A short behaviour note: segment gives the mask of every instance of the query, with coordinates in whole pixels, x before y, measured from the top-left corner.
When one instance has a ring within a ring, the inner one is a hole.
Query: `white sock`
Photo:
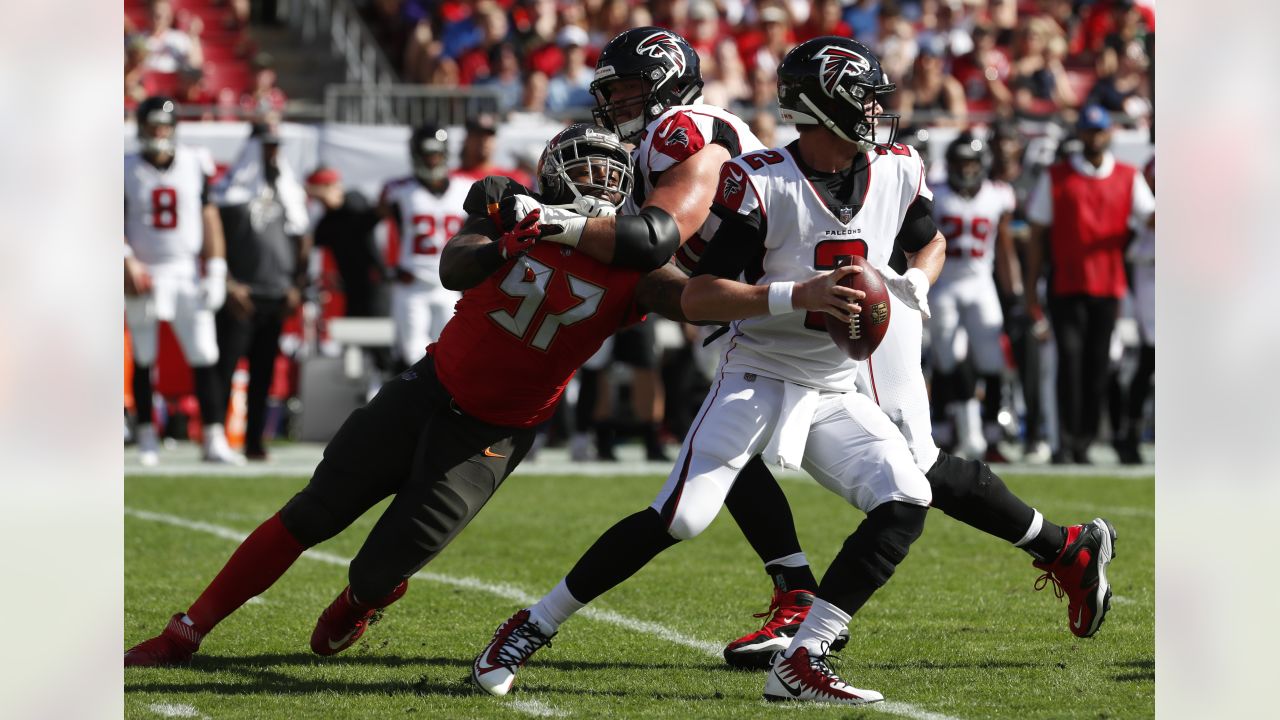
[[[803,567],[809,565],[805,553],[802,551],[774,559],[764,563],[766,567],[774,565],[784,567]]]
[[[538,625],[542,632],[548,636],[556,632],[560,624],[586,605],[574,598],[567,588],[566,581],[562,579],[552,590],[534,605],[529,608],[531,621]]]
[[[204,443],[206,448],[215,447],[220,447],[226,444],[225,431],[222,423],[214,423],[205,425],[203,429],[204,435]]]
[[[790,646],[785,653],[785,657],[790,657],[798,647],[805,647],[812,656],[826,655],[830,646],[841,630],[846,629],[851,619],[849,615],[837,607],[819,598],[816,598],[806,618],[798,630]]]
[[[1037,537],[1041,530],[1043,525],[1043,515],[1037,510],[1033,509],[1033,517],[1029,527],[1020,540],[1013,544],[1017,547],[1022,547]]]

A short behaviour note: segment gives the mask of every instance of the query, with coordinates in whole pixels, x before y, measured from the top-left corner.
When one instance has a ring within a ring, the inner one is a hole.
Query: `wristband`
[[[210,257],[205,259],[205,278],[212,278],[225,279],[227,275],[227,264],[224,257]]]
[[[795,283],[791,281],[770,282],[768,293],[768,307],[771,315],[777,315],[789,313],[794,311],[792,303],[792,293]]]

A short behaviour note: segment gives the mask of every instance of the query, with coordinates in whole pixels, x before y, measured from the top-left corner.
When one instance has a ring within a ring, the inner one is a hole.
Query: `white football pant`
[[[454,306],[460,297],[459,293],[416,279],[411,283],[398,283],[393,285],[391,298],[396,350],[406,364],[411,365],[423,357],[427,346],[438,338],[444,326],[454,314]]]
[[[931,315],[929,326],[934,364],[939,371],[945,373],[953,373],[963,356],[957,344],[958,331],[963,328],[968,341],[968,351],[972,356],[975,367],[979,375],[992,375],[1001,372],[1005,366],[1000,340],[1003,324],[1003,317],[996,288],[989,276],[971,275],[940,283],[931,289],[929,296]]]
[[[216,363],[219,356],[213,312],[205,308],[195,275],[188,271],[167,269],[163,266],[152,266],[147,268],[152,280],[152,292],[144,296],[125,296],[126,319],[132,341],[135,363],[145,367],[153,366],[157,356],[158,342],[157,321],[170,322],[189,367],[206,367]]]

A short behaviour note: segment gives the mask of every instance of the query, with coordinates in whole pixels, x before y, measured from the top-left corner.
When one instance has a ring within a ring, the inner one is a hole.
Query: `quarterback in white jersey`
[[[388,182],[382,193],[379,212],[397,224],[400,239],[396,270],[397,281],[392,290],[392,316],[395,329],[395,348],[401,362],[410,366],[422,357],[428,344],[434,341],[452,314],[460,294],[442,287],[439,276],[439,256],[448,239],[458,232],[465,218],[463,204],[472,183],[451,180],[447,164],[447,135],[445,130],[427,124],[414,130],[409,143],[414,175]]]
[[[964,132],[947,149],[947,182],[935,190],[934,215],[937,225],[947,238],[947,261],[929,297],[932,314],[929,324],[934,375],[934,399],[954,418],[958,456],[1003,461],[997,454],[990,454],[972,378],[956,372],[958,363],[971,356],[977,375],[984,379],[988,422],[994,433],[999,433],[995,415],[999,410],[1004,355],[1000,340],[1004,322],[996,279],[1007,294],[1021,295],[1021,274],[1009,227],[1017,201],[1009,184],[990,179],[991,153],[985,141]]]
[[[138,106],[137,122],[140,151],[125,156],[124,164],[126,321],[130,332],[134,359],[133,390],[137,408],[139,459],[145,466],[158,463],[158,437],[152,421],[153,408],[150,372],[158,352],[157,322],[168,321],[195,376],[195,389],[204,426],[204,457],[207,461],[239,463],[242,459],[228,448],[223,427],[215,365],[219,357],[214,316],[225,300],[227,267],[220,218],[209,197],[209,185],[215,169],[211,156],[203,149],[180,146],[173,140],[177,121],[177,104],[169,98],[151,97]]]

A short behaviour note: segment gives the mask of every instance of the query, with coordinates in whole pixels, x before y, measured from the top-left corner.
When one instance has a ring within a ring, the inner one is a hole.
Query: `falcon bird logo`
[[[689,140],[687,132],[684,127],[678,127],[665,138],[666,145],[679,145],[687,148],[689,144]]]
[[[834,97],[841,81],[846,75],[855,76],[868,72],[872,69],[871,64],[864,56],[851,50],[833,45],[826,45],[813,58],[821,61],[820,74],[823,90],[829,97]]]
[[[667,58],[675,65],[678,75],[684,73],[686,68],[685,58],[677,40],[670,32],[658,31],[648,36],[637,45],[635,52],[639,55],[652,57],[656,59]]]

